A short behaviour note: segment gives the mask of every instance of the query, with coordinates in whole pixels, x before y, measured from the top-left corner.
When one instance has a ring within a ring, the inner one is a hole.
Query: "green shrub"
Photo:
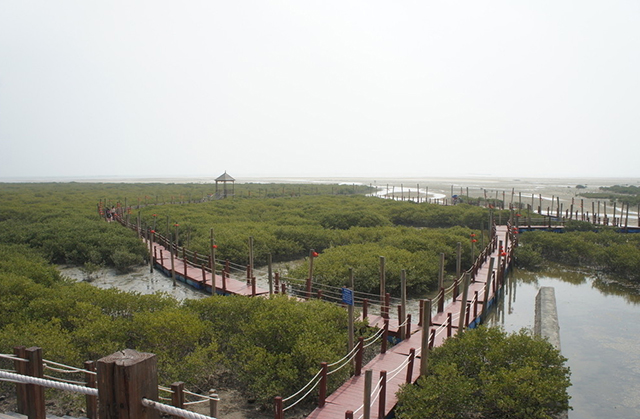
[[[570,386],[570,370],[565,365],[566,360],[551,344],[524,331],[508,334],[497,328],[480,327],[446,340],[442,346],[434,349],[430,356],[427,376],[420,377],[415,385],[405,385],[398,394],[397,418],[401,419],[444,418],[474,418],[547,419],[569,408],[569,396],[566,389]]]

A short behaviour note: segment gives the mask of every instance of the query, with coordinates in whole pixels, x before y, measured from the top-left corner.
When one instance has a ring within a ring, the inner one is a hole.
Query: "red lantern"
[[[155,230],[151,230],[151,233],[154,234],[155,234]]]
[[[176,227],[177,227],[180,225],[177,223],[173,225]]]
[[[519,217],[522,215],[518,213],[517,212],[516,216]]]
[[[313,252],[312,255],[313,257],[317,257],[320,255],[316,252]]]
[[[212,248],[216,249],[217,247],[217,246],[215,243],[212,247]]]
[[[507,255],[507,253],[506,252],[502,252],[501,255],[502,257],[503,255],[503,257]]]
[[[476,237],[476,236],[473,232],[472,234],[471,232],[470,237]]]
[[[152,214],[153,217],[157,217],[157,214]]]

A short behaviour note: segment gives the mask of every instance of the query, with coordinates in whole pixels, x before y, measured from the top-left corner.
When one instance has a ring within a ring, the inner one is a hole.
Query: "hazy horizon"
[[[443,178],[452,177],[544,178],[639,178],[640,132],[640,2],[550,1],[425,2],[345,1],[241,0],[234,2],[194,0],[178,3],[162,0],[91,2],[80,1],[8,0],[0,7],[0,143],[3,154],[0,179],[68,178],[215,177],[227,170],[234,178],[277,177]]]

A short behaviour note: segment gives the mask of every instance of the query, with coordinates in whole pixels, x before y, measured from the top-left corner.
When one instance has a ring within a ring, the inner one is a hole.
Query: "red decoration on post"
[[[476,243],[477,241],[477,239],[472,239],[472,243]]]
[[[316,252],[313,252],[312,255],[313,257],[317,257],[320,255]]]
[[[151,233],[154,234],[155,234],[155,230],[151,230]]]
[[[507,254],[507,253],[503,251],[501,254],[501,256],[506,256]]]
[[[216,249],[217,247],[217,246],[215,243],[212,247],[212,248]]]

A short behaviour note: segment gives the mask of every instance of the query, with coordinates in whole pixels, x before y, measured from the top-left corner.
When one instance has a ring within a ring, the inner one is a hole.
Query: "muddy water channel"
[[[555,267],[539,273],[516,270],[512,272],[504,297],[489,322],[501,325],[508,331],[515,331],[524,327],[533,329],[535,296],[541,286],[550,286],[555,288],[561,339],[561,349],[572,371],[570,392],[573,409],[568,415],[572,418],[582,419],[611,418],[640,418],[640,322],[640,286],[593,277],[591,273],[568,270]]]

